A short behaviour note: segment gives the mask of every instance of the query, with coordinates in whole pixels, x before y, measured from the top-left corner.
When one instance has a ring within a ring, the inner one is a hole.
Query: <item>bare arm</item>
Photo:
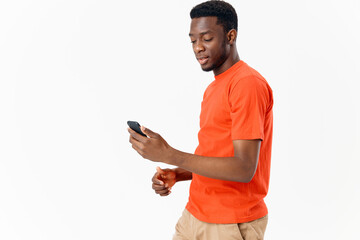
[[[234,150],[234,157],[206,157],[182,152],[171,147],[160,135],[142,127],[142,131],[149,137],[144,137],[129,129],[130,137],[130,142],[135,150],[143,157],[152,161],[161,162],[177,166],[183,169],[206,177],[224,180],[243,182],[250,182],[256,170],[260,148],[261,140],[233,140]],[[190,175],[183,172],[185,179]]]
[[[176,175],[176,182],[183,181],[191,180],[192,178],[192,172],[189,171],[182,168],[174,168],[176,169],[172,169],[175,171]]]
[[[169,159],[169,164],[175,165],[200,175],[211,178],[225,180],[241,182],[250,182],[255,173],[257,165],[261,142],[261,140],[233,140],[234,150],[234,157],[206,157],[182,152],[175,149],[173,151],[173,157]]]

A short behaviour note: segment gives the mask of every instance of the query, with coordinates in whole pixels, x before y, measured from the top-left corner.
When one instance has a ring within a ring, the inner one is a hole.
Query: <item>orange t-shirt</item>
[[[189,201],[186,208],[193,216],[202,221],[212,223],[239,223],[251,221],[265,216],[268,212],[267,208],[263,199],[267,195],[269,183],[271,154],[273,120],[272,111],[273,101],[272,90],[264,78],[256,71],[250,67],[243,61],[239,61],[222,74],[216,76],[214,81],[206,88],[201,106],[200,123],[200,130],[198,134],[199,144],[195,152],[196,155],[212,157],[234,157],[233,140],[244,139],[262,139],[257,168],[253,179],[248,183],[244,183],[213,179],[198,175],[193,173],[193,178],[191,183]]]

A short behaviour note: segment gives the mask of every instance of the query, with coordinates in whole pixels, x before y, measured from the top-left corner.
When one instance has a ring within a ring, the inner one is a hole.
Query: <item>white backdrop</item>
[[[213,73],[203,73],[193,55],[188,34],[190,22],[189,10],[200,1],[102,1],[98,0],[68,1],[0,1],[0,239],[8,240],[77,239],[171,239],[175,225],[187,201],[189,183],[178,183],[169,197],[161,198],[153,193],[150,180],[157,166],[168,167],[142,159],[128,144],[127,120],[134,120],[159,133],[174,147],[187,152],[193,152],[197,145],[198,119],[203,92],[213,78]],[[241,59],[259,71],[268,81],[273,89],[275,99],[273,152],[270,188],[266,201],[269,209],[269,222],[265,239],[358,239],[360,188],[359,166],[360,156],[360,109],[359,104],[360,56],[360,4],[359,0],[247,1],[228,1],[236,8],[239,18],[239,35],[237,44]]]

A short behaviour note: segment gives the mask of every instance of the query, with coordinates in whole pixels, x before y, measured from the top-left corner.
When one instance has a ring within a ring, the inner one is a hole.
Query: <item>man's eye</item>
[[[191,41],[192,44],[196,43],[195,42],[195,40]]]
[[[214,38],[207,38],[209,39],[204,39],[204,41],[208,42],[212,40]]]

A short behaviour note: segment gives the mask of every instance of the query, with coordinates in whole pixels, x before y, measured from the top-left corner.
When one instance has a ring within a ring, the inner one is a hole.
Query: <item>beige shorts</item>
[[[250,222],[234,224],[218,224],[208,223],[200,221],[193,216],[185,209],[176,226],[176,231],[174,235],[173,240],[263,240],[268,220],[268,215],[259,219]]]

